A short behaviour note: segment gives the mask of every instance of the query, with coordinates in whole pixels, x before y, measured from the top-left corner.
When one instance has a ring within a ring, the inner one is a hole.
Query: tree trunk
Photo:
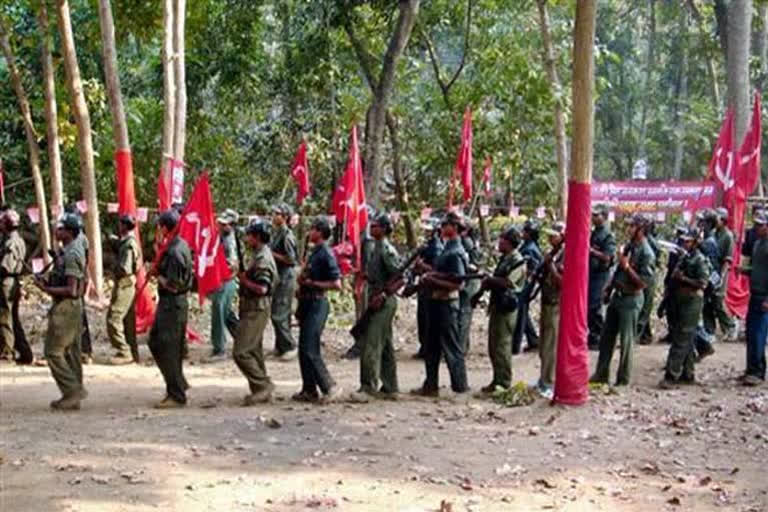
[[[392,146],[393,157],[393,173],[395,185],[395,192],[397,201],[404,223],[406,238],[409,247],[414,248],[418,245],[417,237],[409,213],[409,202],[402,174],[402,152],[399,138],[397,122],[391,112],[387,112],[386,117],[386,121]]]
[[[740,147],[747,129],[751,114],[749,71],[750,43],[752,8],[752,0],[732,0],[728,8],[727,17],[727,52],[728,102],[734,112],[735,146]]]
[[[555,128],[556,153],[558,168],[558,175],[560,198],[560,214],[562,219],[566,219],[567,205],[567,193],[568,179],[565,116],[561,99],[562,91],[562,86],[558,75],[555,54],[551,36],[549,15],[547,7],[547,0],[537,0],[539,15],[539,20],[543,43],[544,62],[547,73],[555,98],[554,112]]]
[[[130,144],[121,91],[120,80],[118,71],[114,24],[111,6],[111,0],[99,0],[99,14],[101,30],[104,68],[106,88],[112,116],[113,134],[115,142],[115,151],[125,150],[130,152]]]
[[[22,83],[21,77],[17,68],[5,23],[0,20],[0,45],[6,60],[10,77],[17,99],[19,108],[23,122],[29,151],[30,168],[34,183],[36,199],[39,210],[39,235],[45,261],[49,261],[48,252],[51,247],[51,242],[44,186],[40,170],[40,151],[32,119],[27,95]]]
[[[683,10],[681,14],[681,35],[683,40],[681,46],[681,54],[680,77],[675,116],[676,123],[675,130],[675,149],[673,169],[672,177],[676,180],[680,180],[681,176],[684,151],[684,142],[686,126],[685,121],[686,110],[688,99],[688,71],[689,63],[688,18],[689,16],[687,11]]]
[[[655,65],[655,47],[656,31],[655,0],[648,0],[648,21],[649,29],[647,59],[643,102],[641,110],[640,128],[638,158],[646,158],[645,149],[647,130],[647,114],[650,103],[653,101],[652,88],[653,72]]]
[[[185,76],[185,22],[186,0],[174,0],[174,21],[173,40],[175,56],[174,66],[175,74],[176,94],[174,132],[174,157],[181,162],[185,161],[186,120],[187,106],[187,96]]]
[[[70,11],[68,0],[57,0],[58,12],[58,22],[60,34],[68,87],[70,93],[78,135],[77,143],[81,174],[81,186],[88,210],[85,215],[85,228],[90,247],[89,254],[89,272],[92,278],[93,289],[97,303],[103,302],[103,283],[102,246],[93,150],[90,117],[82,85],[72,29]]]
[[[577,4],[574,33],[572,98],[573,124],[573,138],[571,150],[571,179],[578,183],[591,183],[593,166],[594,116],[594,60],[593,56],[595,33],[596,0],[580,0]]]
[[[41,56],[43,72],[44,101],[47,132],[47,149],[49,161],[51,188],[51,205],[54,218],[63,213],[63,188],[62,167],[58,131],[58,121],[55,88],[55,79],[51,49],[49,23],[46,0],[39,0],[38,21],[42,39],[41,48]]]
[[[162,54],[163,66],[164,106],[165,106],[163,130],[163,151],[162,166],[164,170],[167,166],[170,173],[169,159],[174,153],[174,143],[176,100],[176,95],[173,41],[174,20],[173,9],[173,0],[164,0],[164,34]]]
[[[399,15],[382,64],[382,68],[372,102],[370,119],[371,125],[369,130],[370,138],[366,143],[367,196],[369,203],[378,206],[379,200],[379,194],[378,185],[381,180],[381,151],[387,111],[394,84],[397,61],[400,57],[407,44],[417,16],[420,0],[399,0]]]
[[[758,54],[760,61],[760,77],[758,87],[761,91],[764,87],[768,78],[768,4],[763,3],[759,7],[759,13],[761,21],[761,30],[758,39]],[[762,198],[765,194],[765,188],[763,182],[761,169],[758,185],[758,195]]]
[[[714,56],[707,50],[706,60],[707,70],[709,77],[712,93],[713,102],[716,112],[720,113],[722,110],[722,105],[715,61]],[[693,0],[688,0],[687,3],[688,10],[693,17],[697,24],[700,35],[705,42],[709,42],[710,36],[709,29],[706,25],[704,19]],[[719,24],[721,20],[718,20],[718,30],[720,30]],[[727,45],[723,44],[722,46],[723,50]],[[725,32],[724,27],[721,31]],[[723,15],[723,20],[726,18]]]

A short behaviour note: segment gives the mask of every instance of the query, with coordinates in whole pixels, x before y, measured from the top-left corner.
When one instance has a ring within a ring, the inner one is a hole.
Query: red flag
[[[734,251],[732,257],[732,268],[740,267],[741,260],[741,248],[743,240],[747,197],[752,193],[759,179],[760,167],[761,135],[761,99],[759,94],[755,94],[752,118],[749,129],[739,150],[732,175],[732,187],[726,190],[724,197],[724,203],[729,212],[729,226],[734,233],[735,237]],[[729,272],[725,302],[731,313],[741,318],[745,318],[747,313],[749,298],[749,280],[745,275]]]
[[[490,156],[486,157],[484,172],[483,177],[483,188],[484,194],[486,198],[490,196],[492,184],[491,185],[492,177],[492,161]]]
[[[349,157],[345,174],[347,175],[346,184],[347,201],[345,219],[347,235],[356,250],[356,260],[357,268],[360,268],[361,260],[361,251],[360,238],[362,230],[366,227],[368,220],[362,165],[359,149],[357,131],[357,127],[353,125],[352,130]]]
[[[130,214],[135,216],[137,207],[136,203],[132,162],[131,150],[118,150],[115,154],[117,191],[118,201],[118,210],[120,214]],[[135,301],[135,309],[136,331],[140,333],[146,332],[151,326],[153,322],[155,311],[154,299],[149,289],[145,286],[146,276],[144,265],[139,265],[138,270],[136,284],[137,295]],[[134,232],[140,249],[142,248],[138,225]],[[141,253],[137,257],[142,258]]]
[[[292,166],[291,174],[297,185],[297,205],[301,205],[305,197],[307,197],[310,193],[310,184],[306,142],[302,140]]]
[[[208,175],[203,173],[190,197],[182,214],[177,230],[178,235],[187,241],[194,255],[194,270],[197,283],[199,298],[201,303],[208,294],[220,287],[221,283],[229,279],[231,275],[220,239],[216,222]]]
[[[723,122],[709,165],[709,180],[715,180],[724,191],[728,191],[733,185],[734,157],[734,142],[733,138],[734,118],[733,111],[729,109]]]
[[[175,203],[181,203],[183,199],[184,171],[184,163],[169,157],[164,160],[157,183],[158,210],[162,212],[169,209]]]
[[[472,117],[471,108],[468,106],[465,112],[461,138],[461,143],[455,167],[450,189],[448,205],[450,209],[453,205],[453,195],[455,188],[455,181],[459,179],[463,188],[463,201],[466,202],[472,197],[472,141],[473,137],[472,130]]]
[[[367,224],[368,220],[362,165],[358,144],[357,127],[353,125],[351,135],[349,157],[344,173],[338,182],[334,192],[332,208],[338,222],[343,222],[345,226],[345,237],[355,246],[357,267],[360,268],[360,234]]]

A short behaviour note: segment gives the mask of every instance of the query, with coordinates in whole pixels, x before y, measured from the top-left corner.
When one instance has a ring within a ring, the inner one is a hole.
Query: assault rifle
[[[609,304],[614,290],[615,290],[617,282],[617,274],[619,270],[618,265],[616,269],[615,269],[610,282],[606,288],[604,292],[603,300],[604,304]],[[623,256],[631,258],[634,251],[634,245],[631,241],[623,246],[622,252]]]
[[[540,291],[542,282],[547,276],[550,270],[550,263],[558,260],[564,251],[564,245],[561,241],[561,243],[553,247],[547,255],[537,266],[527,280],[520,294],[520,298],[521,302],[529,303],[534,300]]]
[[[490,290],[490,288],[481,287],[481,289],[470,298],[470,304],[472,308],[476,308],[482,298],[486,292]],[[510,272],[515,270],[523,265],[527,265],[530,260],[530,256],[525,256],[510,269]]]
[[[390,295],[396,292],[400,282],[403,278],[405,273],[421,254],[421,249],[417,249],[396,271],[394,274],[384,285],[373,290],[371,297],[373,298],[385,293]],[[368,305],[349,332],[355,340],[359,340],[367,331],[371,318],[375,312],[379,310],[382,306],[374,301],[369,301]]]

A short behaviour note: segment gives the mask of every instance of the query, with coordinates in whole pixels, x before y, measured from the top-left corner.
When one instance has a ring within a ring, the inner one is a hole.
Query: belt
[[[617,289],[616,290],[616,294],[620,297],[634,297],[638,296],[642,294],[642,290],[636,290],[632,292],[628,292],[623,290]]]

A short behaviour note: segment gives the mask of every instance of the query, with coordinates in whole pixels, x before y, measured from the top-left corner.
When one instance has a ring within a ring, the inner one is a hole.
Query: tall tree
[[[9,38],[9,32],[5,20],[0,19],[0,45],[7,63],[9,73],[13,88],[15,92],[25,131],[29,153],[30,168],[33,179],[36,199],[39,210],[39,231],[41,244],[43,252],[43,256],[46,261],[49,259],[48,252],[51,247],[50,231],[44,185],[40,169],[40,151],[30,109],[28,98],[22,82],[21,76],[16,64],[16,59]]]
[[[398,6],[399,14],[389,41],[388,46],[383,58],[367,119],[366,133],[365,160],[367,188],[367,197],[369,202],[378,206],[379,202],[379,186],[382,180],[381,173],[382,151],[384,130],[386,126],[386,116],[390,99],[395,85],[396,66],[409,40],[419,10],[420,0],[399,0]]]
[[[47,133],[47,148],[49,163],[49,170],[51,186],[51,205],[54,216],[63,213],[63,188],[62,167],[58,129],[58,120],[54,71],[51,47],[51,38],[47,8],[47,0],[38,0],[38,23],[41,34],[41,55],[43,74],[43,82],[45,114]]]
[[[92,279],[94,298],[99,302],[103,302],[103,262],[101,232],[99,216],[90,116],[83,89],[74,41],[69,4],[69,0],[57,0],[58,22],[68,88],[71,98],[77,131],[77,147],[80,164],[82,193],[87,205],[87,211],[85,215],[85,225],[90,247],[89,256],[89,272]]]
[[[681,24],[680,31],[682,42],[680,46],[681,56],[679,75],[678,91],[675,106],[675,147],[672,177],[678,181],[681,177],[684,150],[684,146],[686,123],[686,109],[688,101],[688,83],[689,49],[688,31],[689,23],[689,12],[685,9],[681,9]]]
[[[114,23],[111,5],[111,0],[99,0],[99,15],[101,31],[103,60],[106,88],[112,116],[113,134],[116,151],[130,151],[130,145],[118,70]]]
[[[749,73],[749,65],[751,34],[752,0],[731,0],[727,13],[727,52],[728,102],[734,113],[735,140],[738,148],[740,146],[747,129],[751,113]]]
[[[184,163],[185,155],[186,129],[187,101],[187,94],[185,68],[185,34],[186,0],[174,0],[174,25],[173,35],[175,80],[176,92],[174,130],[174,157]]]
[[[164,34],[162,47],[164,104],[163,141],[162,168],[170,172],[169,164],[174,152],[174,140],[176,105],[176,95],[173,34],[174,30],[174,0],[163,0],[163,18]]]
[[[561,218],[565,219],[567,210],[567,191],[568,181],[567,158],[567,148],[565,118],[562,99],[562,85],[558,74],[555,54],[550,27],[551,23],[547,6],[548,0],[537,0],[539,16],[539,23],[542,36],[544,63],[553,92],[554,100],[555,144],[558,169],[560,212]]]
[[[648,43],[644,94],[641,111],[640,130],[638,152],[638,158],[646,158],[645,150],[646,144],[647,124],[648,110],[653,99],[653,90],[652,86],[653,74],[656,64],[656,0],[647,0],[648,4]]]

